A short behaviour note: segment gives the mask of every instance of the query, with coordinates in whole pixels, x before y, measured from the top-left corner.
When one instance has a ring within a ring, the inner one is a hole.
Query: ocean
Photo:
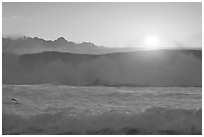
[[[53,85],[49,84],[46,85],[2,85],[2,122],[3,134],[69,134],[67,135],[78,134],[82,135],[87,134],[92,134],[96,135],[109,134],[121,135],[126,134],[144,134],[148,135],[155,134],[202,134],[202,87],[114,87],[92,86],[88,87],[78,86]]]

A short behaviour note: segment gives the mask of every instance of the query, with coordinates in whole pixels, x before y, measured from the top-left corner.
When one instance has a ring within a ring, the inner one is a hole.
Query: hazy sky
[[[146,37],[153,36],[157,37],[161,45],[172,45],[180,43],[181,46],[201,47],[202,37],[202,3],[3,3],[3,34],[18,34],[33,37],[35,36],[49,40],[54,40],[62,36],[66,38],[67,40],[77,42],[89,41],[99,45],[115,47],[128,46],[139,46],[144,44]]]

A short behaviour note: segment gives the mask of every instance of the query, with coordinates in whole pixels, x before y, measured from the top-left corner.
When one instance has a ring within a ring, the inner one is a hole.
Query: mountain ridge
[[[76,42],[66,40],[64,37],[60,37],[55,40],[45,40],[41,38],[35,37],[33,38],[24,36],[19,38],[13,39],[9,37],[5,38],[2,38],[2,52],[11,53],[19,55],[25,54],[38,53],[46,51],[50,51],[67,52],[79,54],[102,54],[118,52],[123,52],[138,51],[143,50],[145,49],[133,47],[121,47],[115,48],[98,46],[93,43],[89,42],[75,43]],[[193,49],[191,48],[174,48],[176,50],[181,49]],[[195,50],[202,50],[202,48],[198,48]],[[169,49],[173,49],[173,48],[169,48]]]
[[[33,53],[37,53],[45,51],[55,51],[64,52],[62,51],[77,53],[85,53],[89,51],[91,52],[97,49],[101,49],[102,47],[97,46],[93,43],[89,42],[76,43],[71,41],[67,41],[64,37],[60,37],[55,40],[46,40],[36,37],[33,38],[29,37],[22,37],[20,38],[15,39],[7,38],[2,38],[2,51],[5,52],[17,54],[22,55],[20,54]]]

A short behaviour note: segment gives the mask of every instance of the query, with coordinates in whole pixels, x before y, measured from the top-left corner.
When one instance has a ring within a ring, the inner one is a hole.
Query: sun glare
[[[144,48],[149,49],[158,49],[159,45],[159,41],[157,37],[153,36],[149,36],[148,38],[147,36],[145,43],[146,41],[146,47]]]

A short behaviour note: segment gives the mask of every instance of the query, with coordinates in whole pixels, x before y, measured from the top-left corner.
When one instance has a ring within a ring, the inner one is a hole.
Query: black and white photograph
[[[2,135],[202,135],[202,2],[95,2],[10,2],[2,1],[2,106]]]

